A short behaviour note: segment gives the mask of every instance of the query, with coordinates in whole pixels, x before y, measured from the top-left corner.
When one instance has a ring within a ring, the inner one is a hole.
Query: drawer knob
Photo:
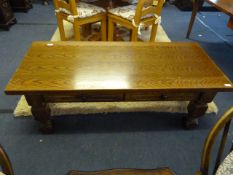
[[[87,99],[86,96],[81,96],[81,100],[84,102],[88,100]]]
[[[169,97],[166,95],[162,94],[161,97],[162,100],[165,100]]]

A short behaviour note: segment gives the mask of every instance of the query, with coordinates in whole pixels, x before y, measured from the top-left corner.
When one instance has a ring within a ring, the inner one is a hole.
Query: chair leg
[[[110,19],[112,18],[108,18],[108,41],[113,41],[114,29],[114,24],[112,20]]]
[[[73,24],[74,32],[74,36],[76,41],[80,41],[81,39],[80,26],[79,24],[78,26],[78,24],[75,20]]]
[[[155,42],[155,40],[157,32],[158,24],[153,24],[152,26],[150,38],[150,42]]]
[[[138,32],[137,28],[133,29],[132,28],[131,41],[137,41],[138,33]]]
[[[59,15],[58,13],[57,16],[57,21],[59,30],[60,36],[61,41],[65,41],[66,40],[64,27],[63,20]]]
[[[106,41],[106,33],[107,35],[106,31],[107,33],[106,29],[107,25],[106,27],[107,23],[106,25],[106,16],[104,17],[103,18],[101,22],[101,37],[102,41]]]

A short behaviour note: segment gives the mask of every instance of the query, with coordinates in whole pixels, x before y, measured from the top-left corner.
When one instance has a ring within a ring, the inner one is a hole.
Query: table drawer
[[[130,92],[125,95],[125,100],[128,101],[164,101],[177,101],[192,100],[198,98],[199,94],[200,93],[164,93],[146,92]]]
[[[54,95],[49,96],[45,96],[44,99],[47,102],[102,102],[100,101],[105,102],[110,101],[108,102],[115,101],[122,101],[123,99],[123,94],[119,93],[115,94],[116,93],[112,94],[108,93],[107,94],[95,93],[86,93],[84,94],[71,95],[53,96]]]

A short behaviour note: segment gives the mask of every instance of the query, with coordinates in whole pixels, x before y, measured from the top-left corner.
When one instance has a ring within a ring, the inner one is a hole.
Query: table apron
[[[187,101],[198,100],[203,93],[204,92],[196,92],[174,93],[176,92],[170,93],[140,92],[129,92],[125,93],[82,93],[75,95],[43,95],[43,101],[47,103],[64,102],[111,102],[130,101]]]
[[[51,110],[48,103],[63,102],[109,102],[132,101],[190,101],[187,107],[188,113],[185,122],[185,126],[188,128],[195,128],[198,124],[198,118],[204,115],[208,107],[208,103],[212,101],[215,96],[217,92],[182,92],[184,93],[179,92],[175,93],[175,92],[168,93],[150,92],[149,91],[145,92],[134,92],[109,92],[81,93],[74,95],[55,95],[57,94],[49,95],[44,94],[36,95],[25,95],[27,102],[31,107],[31,111],[34,117],[34,119],[40,122],[41,126],[40,130],[44,133],[50,133],[53,131],[53,127],[52,122],[50,117],[51,113]]]

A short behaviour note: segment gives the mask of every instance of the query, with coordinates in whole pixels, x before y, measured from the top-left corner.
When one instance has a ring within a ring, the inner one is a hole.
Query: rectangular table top
[[[32,94],[41,93],[48,94],[52,93],[61,94],[69,92],[88,91],[105,91],[116,90],[121,91],[134,90],[177,91],[203,91],[207,90],[218,91],[232,91],[233,87],[232,83],[216,65],[197,43],[175,43],[177,42],[168,43],[121,42],[66,42],[34,42],[10,81],[4,91],[8,94]]]
[[[227,14],[232,17],[233,17],[233,0],[204,0],[211,4],[219,10]]]

